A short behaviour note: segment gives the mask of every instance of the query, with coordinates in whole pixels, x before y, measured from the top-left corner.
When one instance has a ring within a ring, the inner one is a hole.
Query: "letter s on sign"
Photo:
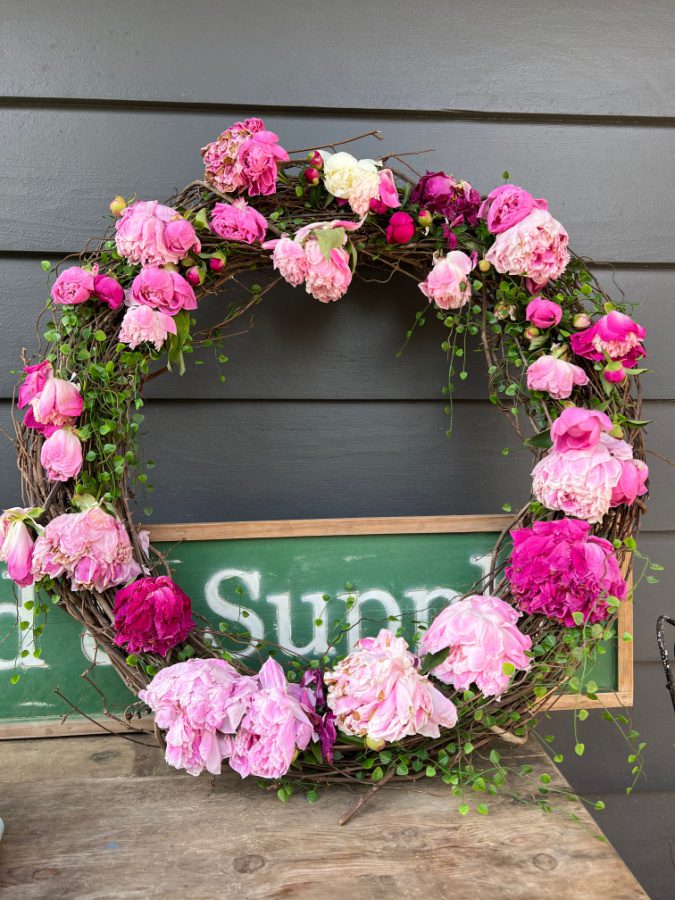
[[[246,588],[252,600],[258,600],[260,596],[260,573],[233,568],[226,568],[216,572],[210,577],[205,586],[205,598],[208,605],[216,614],[231,622],[244,625],[251,635],[251,639],[248,647],[232,654],[240,657],[247,656],[254,652],[256,645],[256,641],[264,639],[265,633],[264,621],[252,610],[242,605],[230,602],[221,596],[219,589],[222,582],[232,578],[237,578],[241,580]],[[242,616],[242,610],[248,614],[244,619]]]

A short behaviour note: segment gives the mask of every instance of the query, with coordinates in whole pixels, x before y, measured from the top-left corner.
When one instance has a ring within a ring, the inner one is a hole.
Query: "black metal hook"
[[[674,710],[675,710],[675,678],[672,671],[665,642],[663,625],[667,623],[675,627],[675,620],[666,615],[662,615],[657,618],[656,628],[657,640],[662,662],[666,676],[666,686],[669,691]]]

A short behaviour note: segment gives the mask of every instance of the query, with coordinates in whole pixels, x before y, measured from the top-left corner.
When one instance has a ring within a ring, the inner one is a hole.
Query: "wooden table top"
[[[412,787],[385,787],[343,828],[337,821],[354,800],[354,793],[340,786],[324,793],[318,803],[308,804],[302,795],[294,795],[287,804],[231,772],[215,779],[207,775],[195,778],[167,767],[158,748],[111,736],[0,742],[0,814],[7,828],[0,846],[0,890],[5,898],[236,898],[288,897],[357,900],[388,898],[519,898],[573,900],[580,898],[643,898],[647,896],[611,846],[598,840],[598,826],[581,806],[561,797],[553,802],[557,811],[550,816],[506,796],[471,795],[470,803],[489,802],[490,814],[461,817],[455,810],[460,803],[437,778]],[[527,762],[553,779],[550,787],[565,789],[567,783],[535,742],[519,749],[498,748],[517,765]],[[581,817],[581,825],[569,820],[570,811]]]

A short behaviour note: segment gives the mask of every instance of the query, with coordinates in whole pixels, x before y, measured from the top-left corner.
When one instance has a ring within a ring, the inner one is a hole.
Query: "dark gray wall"
[[[675,216],[673,162],[675,147],[675,6],[667,0],[572,2],[418,2],[341,0],[338,13],[298,2],[93,2],[16,0],[3,10],[0,118],[0,426],[7,426],[18,347],[34,347],[33,322],[47,295],[39,260],[60,258],[103,229],[108,201],[115,193],[160,199],[200,173],[199,147],[235,118],[260,111],[288,149],[381,128],[386,142],[362,146],[361,155],[435,147],[419,165],[444,168],[488,191],[508,168],[515,181],[549,198],[553,212],[567,225],[575,250],[589,257],[609,288],[641,304],[639,317],[649,330],[649,360],[657,372],[645,380],[650,449],[675,458],[675,390],[671,349],[675,331]],[[448,440],[440,390],[446,376],[439,332],[431,321],[399,360],[394,356],[421,300],[411,285],[392,281],[387,287],[356,284],[344,302],[327,307],[286,288],[266,299],[251,331],[228,342],[224,386],[212,357],[181,379],[159,379],[151,385],[144,440],[146,454],[159,459],[152,498],[154,521],[364,515],[497,512],[506,501],[516,504],[527,495],[529,461],[486,399],[480,358],[469,360],[470,379],[458,386],[453,439]],[[581,726],[588,749],[583,763],[566,753],[566,772],[579,789],[603,795],[609,810],[599,821],[654,897],[668,897],[675,874],[669,849],[675,801],[675,724],[657,659],[653,625],[659,611],[675,612],[672,570],[659,584],[641,586],[636,600],[636,724],[649,742],[646,777],[632,797],[625,798],[626,751],[596,714]],[[675,554],[672,467],[652,456],[652,498],[640,549],[669,567]],[[10,446],[0,456],[0,501],[7,506],[17,501],[17,480]],[[558,714],[550,727],[569,748],[569,716]],[[215,316],[224,298],[214,298],[201,315]]]

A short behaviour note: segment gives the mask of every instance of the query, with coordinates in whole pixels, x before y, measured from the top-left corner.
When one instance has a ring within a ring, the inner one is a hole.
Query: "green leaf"
[[[314,231],[314,235],[316,238],[322,253],[326,260],[330,260],[331,253],[332,249],[336,249],[343,246],[345,238],[345,228],[337,227],[335,228],[321,228]]]
[[[579,756],[583,756],[583,755],[585,751],[585,744],[580,742],[575,745],[575,753]]]
[[[433,669],[444,662],[448,656],[450,651],[449,647],[434,653],[425,655],[422,661],[422,666],[420,672],[423,675],[427,674]]]
[[[500,756],[499,752],[494,748],[490,753],[489,757],[490,761],[493,765],[498,765],[500,761]]]
[[[306,798],[309,803],[314,803],[320,798],[316,790],[308,790],[306,793]]]
[[[550,429],[546,429],[528,438],[524,441],[525,445],[529,447],[541,449],[549,449],[553,444],[550,435]]]
[[[169,335],[168,345],[168,367],[171,372],[175,366],[181,377],[185,371],[183,351],[189,333],[190,323],[190,318],[188,310],[182,310],[173,318],[177,329],[177,333]]]
[[[206,208],[202,208],[195,216],[193,220],[193,223],[196,228],[205,230],[208,229],[207,211]]]
[[[41,263],[41,267],[43,271],[48,272],[51,268],[51,264],[49,260],[42,260]]]
[[[16,673],[11,676],[10,681],[12,685],[16,685],[19,682],[20,678],[20,673]]]
[[[502,674],[509,676],[513,675],[515,671],[515,666],[511,663],[505,661],[502,665]]]
[[[96,341],[101,342],[105,341],[107,337],[105,332],[103,330],[99,329],[94,332],[94,337]]]
[[[470,809],[469,805],[465,803],[463,804],[462,804],[458,807],[458,811],[460,815],[465,816],[469,813]]]
[[[476,810],[479,814],[483,815],[487,815],[489,811],[488,805],[484,803],[480,803],[476,808]]]
[[[378,767],[374,768],[371,774],[371,779],[375,782],[379,782],[383,778],[384,774],[383,770],[380,766],[376,766]]]

